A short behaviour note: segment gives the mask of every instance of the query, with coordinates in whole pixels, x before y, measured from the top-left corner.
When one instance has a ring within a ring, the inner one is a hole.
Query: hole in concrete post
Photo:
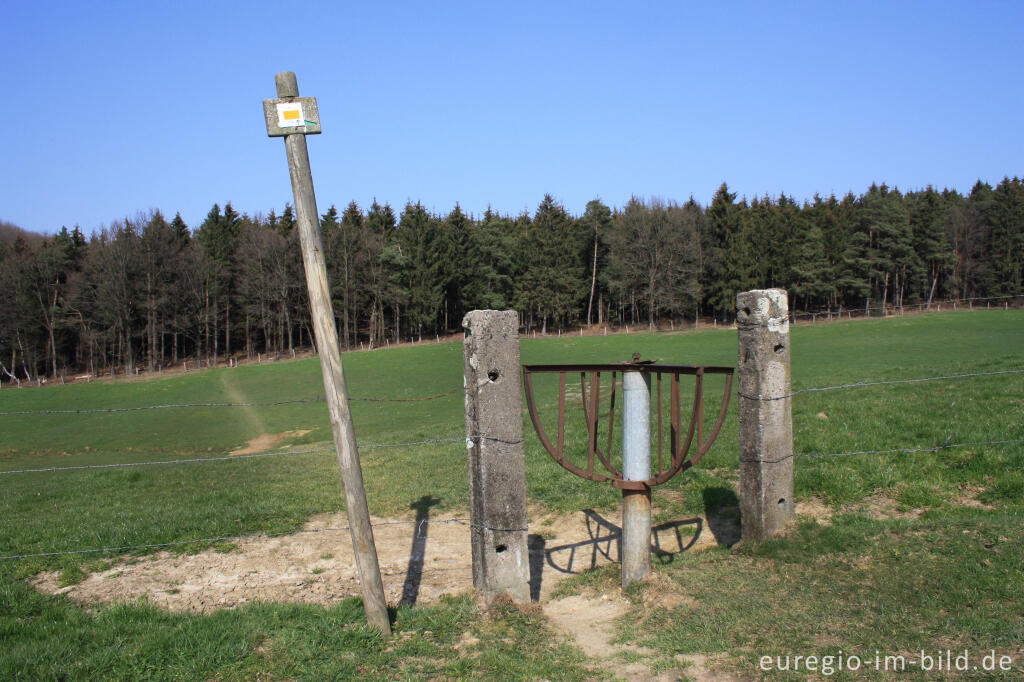
[[[774,347],[774,351],[777,353],[782,351],[783,349],[784,351],[784,345],[780,343],[781,344],[776,344]]]
[[[489,380],[493,383],[499,378],[500,374],[499,370],[490,370],[487,375]]]
[[[500,544],[495,547],[495,552],[498,553],[502,553],[507,550],[507,546],[503,544]]]
[[[784,504],[785,502],[785,498],[780,498],[777,504]]]

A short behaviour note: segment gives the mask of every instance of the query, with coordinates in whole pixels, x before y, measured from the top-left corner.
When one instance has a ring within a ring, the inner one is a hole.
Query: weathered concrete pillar
[[[516,311],[477,310],[468,313],[464,319],[464,376],[471,528],[471,544],[474,585],[488,601],[499,595],[506,595],[518,602],[528,602],[530,598],[524,449],[522,431],[521,372],[518,336],[519,320]]]
[[[781,289],[745,291],[737,296],[739,422],[740,426],[740,491],[743,541],[759,542],[778,533],[794,515],[793,484],[793,440],[792,436],[790,348],[787,292]]]

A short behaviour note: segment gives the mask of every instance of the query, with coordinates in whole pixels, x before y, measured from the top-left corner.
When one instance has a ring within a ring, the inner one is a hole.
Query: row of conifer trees
[[[332,205],[320,218],[339,333],[346,348],[416,340],[459,330],[462,316],[473,308],[518,309],[527,330],[545,331],[592,324],[654,324],[670,319],[731,318],[737,291],[778,286],[790,291],[792,309],[812,310],[911,304],[933,299],[1024,295],[1024,182],[1006,177],[995,187],[979,181],[966,196],[952,190],[903,191],[874,184],[862,194],[797,202],[787,196],[740,199],[723,183],[709,204],[637,198],[614,210],[595,198],[575,217],[548,194],[530,215],[466,214],[459,206],[440,216],[413,202],[398,210],[375,201],[365,209],[352,202],[341,213]],[[214,207],[193,230],[177,215],[169,221],[158,211],[116,222],[86,238],[78,228],[37,240],[7,224],[0,237],[0,284],[7,300],[0,308],[0,379],[12,382],[69,372],[134,371],[187,361],[215,363],[236,354],[283,353],[311,345],[310,322],[293,211],[240,215],[230,203]]]

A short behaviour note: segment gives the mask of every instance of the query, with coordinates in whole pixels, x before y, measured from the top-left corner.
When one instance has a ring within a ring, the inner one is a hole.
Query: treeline
[[[861,196],[820,198],[800,204],[785,195],[741,200],[723,183],[709,205],[634,198],[615,211],[594,199],[581,216],[572,216],[548,194],[532,215],[465,214],[458,205],[443,217],[410,202],[397,214],[391,206],[349,204],[341,214],[333,205],[320,219],[339,334],[345,348],[417,339],[458,330],[464,313],[475,308],[518,309],[527,330],[546,331],[571,325],[642,323],[712,316],[728,322],[738,291],[778,286],[789,290],[792,310],[901,305],[948,297],[1024,295],[1024,182],[1014,177],[994,187],[979,181],[966,197],[953,190],[906,192],[874,184]],[[159,211],[120,221],[87,238],[77,228],[34,243],[8,224],[0,240],[0,380],[13,381],[77,372],[152,370],[189,359],[208,365],[238,354],[281,353],[313,344],[295,219],[291,206],[265,216],[240,214],[229,204],[212,208],[202,223],[191,230],[178,215],[169,221]]]

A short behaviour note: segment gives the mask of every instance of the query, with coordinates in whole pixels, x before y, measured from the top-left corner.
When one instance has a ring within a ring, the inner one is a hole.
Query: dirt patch
[[[694,610],[702,608],[701,602],[684,593],[679,584],[661,573],[653,573],[644,580],[650,586],[643,594],[644,605],[650,610],[671,610],[681,607]]]
[[[901,510],[898,501],[893,498],[886,495],[878,495],[869,498],[860,506],[859,510],[864,512],[869,517],[876,520],[905,519],[913,519],[918,517],[923,513],[924,509]]]
[[[685,678],[694,682],[740,682],[741,678],[719,669],[716,663],[722,660],[725,656],[717,655],[694,654],[686,655],[679,654],[675,657],[677,661],[686,665],[684,669]]]
[[[716,680],[734,681],[740,679],[716,669],[713,663],[720,657],[697,654],[676,656],[674,661],[680,665],[656,674],[653,666],[658,660],[657,652],[642,646],[613,642],[615,622],[629,613],[629,603],[617,593],[597,596],[577,595],[547,602],[543,606],[543,612],[555,628],[571,638],[591,660],[594,670],[614,675],[617,679],[632,680],[657,680],[663,682],[682,680],[695,680],[701,682]],[[656,583],[646,593],[657,592],[668,583],[653,573],[646,581]],[[679,603],[686,603],[687,599],[684,595]],[[672,585],[673,592],[679,587]]]
[[[589,597],[580,595],[575,595],[546,603],[543,608],[544,613],[556,628],[572,637],[575,642],[589,658],[600,659],[610,658],[622,648],[611,644],[614,621],[625,615],[628,610],[628,601],[612,596]]]
[[[628,613],[628,601],[616,595],[603,595],[596,597],[578,595],[547,602],[543,607],[543,612],[555,628],[572,638],[592,662],[594,669],[613,674],[617,679],[634,680],[676,680],[681,679],[675,671],[655,675],[649,666],[637,661],[625,662],[619,657],[623,654],[650,656],[656,653],[649,649],[627,644],[613,644],[614,622]]]
[[[262,434],[250,440],[247,445],[236,449],[228,453],[232,455],[256,454],[279,446],[286,440],[298,438],[311,432],[308,430],[293,430],[274,434]]]
[[[313,517],[300,532],[282,536],[235,540],[233,551],[210,549],[188,556],[165,552],[122,560],[72,586],[62,587],[59,572],[42,572],[31,581],[42,592],[62,594],[85,604],[121,602],[143,599],[169,611],[209,612],[255,601],[298,602],[325,605],[361,594],[346,516],[340,513]],[[373,518],[374,532],[386,595],[390,604],[432,602],[447,594],[458,594],[472,589],[469,525],[466,517],[438,514],[424,520]],[[530,515],[531,592],[534,599],[544,601],[563,578],[618,560],[618,518],[609,519],[591,511],[559,516],[534,513]],[[668,554],[712,545],[715,541],[703,520],[680,521],[678,525],[698,528],[698,535],[661,543],[661,550]]]
[[[991,504],[985,503],[976,498],[980,495],[985,492],[985,488],[972,486],[960,486],[957,494],[952,501],[959,506],[984,509],[989,510],[995,510],[998,506]]]
[[[795,506],[795,512],[797,516],[808,516],[814,519],[822,525],[830,525],[834,510],[826,505],[820,500],[816,498],[811,498],[810,500],[797,502]]]

